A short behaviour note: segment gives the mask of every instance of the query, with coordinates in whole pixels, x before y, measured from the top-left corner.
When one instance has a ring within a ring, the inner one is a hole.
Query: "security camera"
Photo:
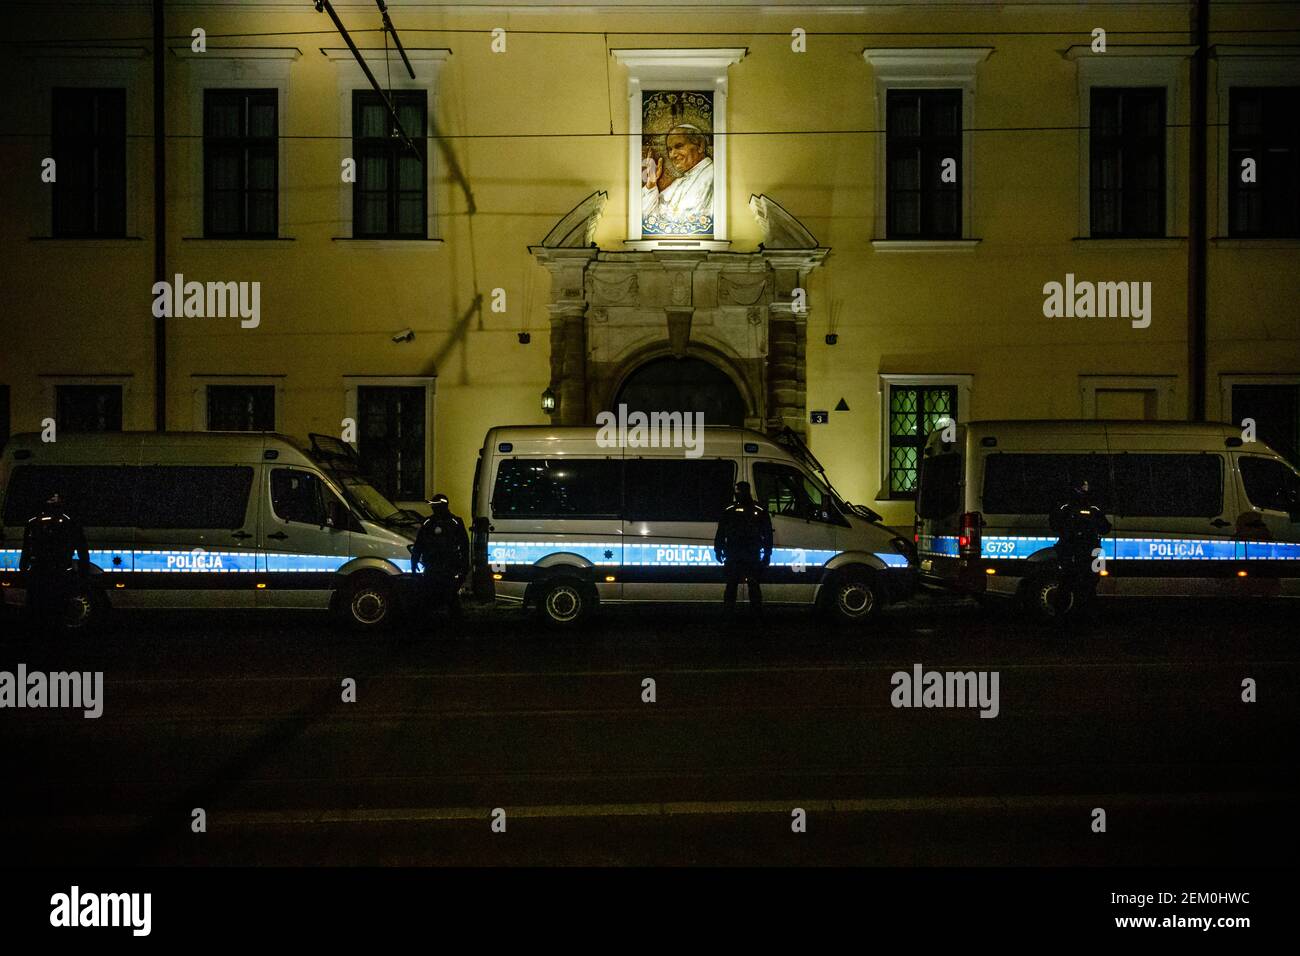
[[[413,329],[408,328],[392,336],[392,342],[397,343],[413,341],[415,334]]]
[[[531,336],[529,332],[519,332],[517,333],[519,344],[529,344],[531,340]]]

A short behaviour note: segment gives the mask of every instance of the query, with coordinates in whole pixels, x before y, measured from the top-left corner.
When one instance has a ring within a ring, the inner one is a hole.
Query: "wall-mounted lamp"
[[[825,344],[832,346],[836,344],[838,340],[838,334],[833,332],[825,334]]]
[[[531,340],[531,336],[529,332],[518,332],[518,340],[520,344],[529,344]]]
[[[551,388],[547,387],[541,395],[541,406],[544,413],[553,413],[556,408],[556,398],[555,394]]]

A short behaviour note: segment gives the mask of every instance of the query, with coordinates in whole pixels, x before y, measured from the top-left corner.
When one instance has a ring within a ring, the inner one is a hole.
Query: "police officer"
[[[1094,552],[1101,546],[1101,537],[1110,531],[1111,526],[1103,511],[1092,502],[1088,482],[1084,480],[1073,486],[1067,500],[1055,509],[1049,517],[1050,528],[1059,536],[1055,548],[1061,572],[1061,585],[1056,594],[1058,615],[1065,607],[1067,598],[1072,595],[1076,609],[1088,604],[1095,594],[1098,577],[1093,570]]]
[[[86,540],[81,526],[65,512],[60,494],[56,491],[47,500],[42,510],[26,523],[19,568],[25,577],[29,617],[35,627],[49,627],[59,623],[68,604],[88,578],[90,565]]]
[[[431,514],[423,523],[412,546],[412,570],[418,574],[422,571],[426,596],[434,608],[445,607],[453,621],[461,618],[459,591],[468,571],[469,547],[467,531],[461,519],[450,512],[448,496],[436,493],[428,502],[431,507]]]
[[[768,511],[754,501],[749,483],[741,481],[735,485],[735,503],[728,507],[719,521],[714,547],[717,559],[723,563],[725,576],[724,607],[728,615],[734,612],[738,584],[743,580],[748,584],[750,604],[754,613],[761,614],[762,600],[760,580],[764,569],[769,565],[773,546],[773,529]]]

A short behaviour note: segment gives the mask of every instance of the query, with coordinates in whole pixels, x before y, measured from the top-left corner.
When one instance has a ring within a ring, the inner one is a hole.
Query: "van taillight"
[[[960,530],[958,541],[960,551],[964,553],[972,553],[978,555],[981,550],[981,535],[982,517],[979,512],[968,512],[961,515]]]

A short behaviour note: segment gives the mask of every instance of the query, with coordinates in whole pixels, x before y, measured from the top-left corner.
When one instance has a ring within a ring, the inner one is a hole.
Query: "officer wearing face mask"
[[[413,572],[422,576],[426,596],[433,608],[446,608],[451,620],[461,619],[459,591],[468,573],[469,559],[469,544],[467,531],[461,519],[450,512],[448,496],[437,493],[429,502],[431,514],[423,523],[411,548]]]

